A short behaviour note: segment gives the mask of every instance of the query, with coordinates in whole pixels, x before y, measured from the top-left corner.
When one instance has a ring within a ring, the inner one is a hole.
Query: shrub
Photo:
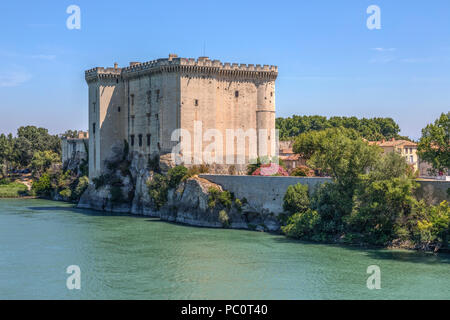
[[[235,199],[235,204],[237,209],[240,211],[242,210],[243,203],[242,202],[240,199]]]
[[[320,216],[317,211],[309,209],[305,210],[307,211],[296,213],[289,218],[286,226],[281,227],[282,231],[286,236],[294,238],[312,239],[313,240],[318,239],[316,237],[321,220]]]
[[[223,227],[229,227],[229,217],[226,211],[225,210],[221,210],[219,213],[219,220],[222,224]]]
[[[302,165],[293,169],[290,175],[293,176],[306,177],[310,177],[314,176],[314,170],[306,166],[302,166]]]
[[[155,205],[158,210],[164,205],[167,203],[168,197],[168,182],[167,178],[163,175],[155,173],[152,180],[148,182],[148,191],[151,198],[154,202]]]
[[[433,242],[440,243],[447,246],[450,234],[450,204],[446,201],[444,201],[438,205],[434,206],[427,206],[424,202],[420,202],[417,207],[419,214],[422,218],[417,221],[417,227],[420,239],[420,242],[425,243]]]
[[[49,196],[51,192],[52,189],[50,176],[48,173],[44,173],[38,180],[33,182],[32,187],[33,192],[37,195],[40,196]]]
[[[209,166],[207,165],[201,164],[203,165],[196,166],[196,165],[189,168],[188,170],[187,177],[191,177],[199,174],[208,173],[209,171]]]
[[[71,198],[72,194],[72,191],[69,189],[64,189],[58,193],[63,197],[68,199]]]
[[[84,192],[87,188],[89,184],[89,180],[87,176],[83,176],[79,178],[75,188],[72,194],[74,200],[79,200]]]
[[[268,164],[263,164],[252,173],[252,176],[290,176],[287,172],[282,166],[275,163],[272,163]]]
[[[11,183],[11,180],[8,178],[1,178],[0,181],[0,185],[7,185]]]
[[[299,184],[289,186],[283,199],[283,209],[291,213],[292,214],[307,211],[309,207],[310,203],[308,192],[308,185],[303,185],[299,183]]]
[[[221,191],[218,189],[214,187],[210,187],[208,190],[209,195],[208,204],[208,205],[211,209],[215,207],[218,203],[225,207],[229,208],[231,207],[233,198],[231,193],[228,191]]]
[[[188,173],[188,169],[185,167],[181,165],[180,165],[173,168],[169,169],[168,174],[168,180],[169,180],[168,184],[170,188],[176,188],[182,180],[186,177]]]

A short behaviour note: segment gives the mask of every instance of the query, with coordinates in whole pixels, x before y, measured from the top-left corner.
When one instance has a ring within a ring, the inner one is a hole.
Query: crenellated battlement
[[[130,66],[122,68],[107,68],[99,67],[88,70],[85,73],[86,82],[101,78],[116,78],[121,77],[126,78],[130,78],[150,73],[169,72],[182,72],[191,73],[214,74],[225,77],[252,78],[269,78],[275,80],[278,74],[278,67],[271,65],[262,65],[230,63],[228,62],[223,63],[219,60],[211,60],[207,57],[199,57],[198,59],[190,58],[180,58],[172,54],[168,58],[164,58],[141,63],[137,62],[130,63]]]

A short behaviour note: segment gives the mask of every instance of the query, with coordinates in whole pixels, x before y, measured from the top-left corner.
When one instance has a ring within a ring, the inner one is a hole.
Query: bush
[[[11,183],[11,179],[7,178],[1,178],[0,181],[0,185],[7,185]]]
[[[305,210],[307,211],[296,213],[289,218],[286,226],[281,227],[282,231],[286,236],[294,238],[298,238],[316,240],[318,232],[318,227],[320,226],[321,220],[320,216],[317,211],[309,209]]]
[[[152,180],[148,182],[148,191],[151,198],[154,202],[155,205],[158,210],[164,205],[167,203],[168,197],[168,188],[169,190],[168,182],[167,178],[163,175],[155,173]]]
[[[89,180],[87,176],[83,176],[79,178],[75,188],[72,194],[74,200],[79,200],[84,192],[87,188],[89,184]]]
[[[289,186],[283,199],[283,209],[288,212],[292,214],[307,211],[309,207],[310,203],[308,192],[308,185],[304,185],[300,184]]]
[[[219,220],[222,224],[223,227],[229,227],[229,217],[226,211],[225,210],[221,210],[219,213]]]
[[[183,179],[187,177],[188,172],[187,168],[181,165],[180,165],[173,168],[169,169],[168,174],[168,180],[169,180],[168,184],[170,188],[176,188]]]
[[[38,180],[33,182],[32,187],[33,192],[37,195],[40,196],[50,196],[50,194],[52,190],[51,179],[49,174],[45,172]]]
[[[69,189],[65,189],[61,191],[60,190],[59,195],[61,195],[63,198],[70,199],[72,195],[72,191]]]
[[[221,204],[223,206],[227,208],[231,208],[233,198],[231,193],[228,191],[221,191],[218,189],[214,187],[210,187],[208,190],[209,195],[208,204],[209,208],[215,208],[217,204]]]
[[[290,174],[292,176],[306,177],[310,177],[314,176],[314,170],[306,166],[297,166],[299,167],[294,168]]]
[[[428,206],[423,202],[418,203],[416,209],[422,218],[417,221],[417,229],[419,237],[421,243],[439,243],[444,245],[448,245],[450,233],[450,204],[446,201],[443,202],[435,206]]]

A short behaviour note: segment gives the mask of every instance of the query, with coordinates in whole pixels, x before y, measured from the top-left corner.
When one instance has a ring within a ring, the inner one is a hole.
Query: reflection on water
[[[394,298],[417,299],[450,299],[450,256],[427,254],[408,251],[373,250],[308,243],[290,240],[285,237],[249,231],[196,228],[163,222],[157,219],[117,214],[111,215],[93,211],[74,209],[72,205],[42,200],[0,200],[0,298],[79,299],[336,299],[390,299]],[[70,265],[79,265],[81,269],[81,290],[67,290],[65,269]],[[369,265],[378,265],[381,269],[381,290],[368,290],[366,286],[367,277],[366,270]]]

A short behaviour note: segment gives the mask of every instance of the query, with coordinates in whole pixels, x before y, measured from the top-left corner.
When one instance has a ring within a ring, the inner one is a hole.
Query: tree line
[[[365,118],[359,119],[356,117],[341,117],[337,116],[328,118],[324,116],[315,115],[313,116],[306,116],[293,115],[292,117],[284,118],[280,117],[276,119],[276,128],[279,129],[279,135],[281,140],[287,140],[306,132],[315,131],[319,131],[331,128],[339,128],[337,127],[352,129],[359,133],[362,137],[368,140],[373,141],[385,139],[387,140],[393,138],[411,140],[407,137],[399,135],[400,129],[399,125],[391,118]]]

